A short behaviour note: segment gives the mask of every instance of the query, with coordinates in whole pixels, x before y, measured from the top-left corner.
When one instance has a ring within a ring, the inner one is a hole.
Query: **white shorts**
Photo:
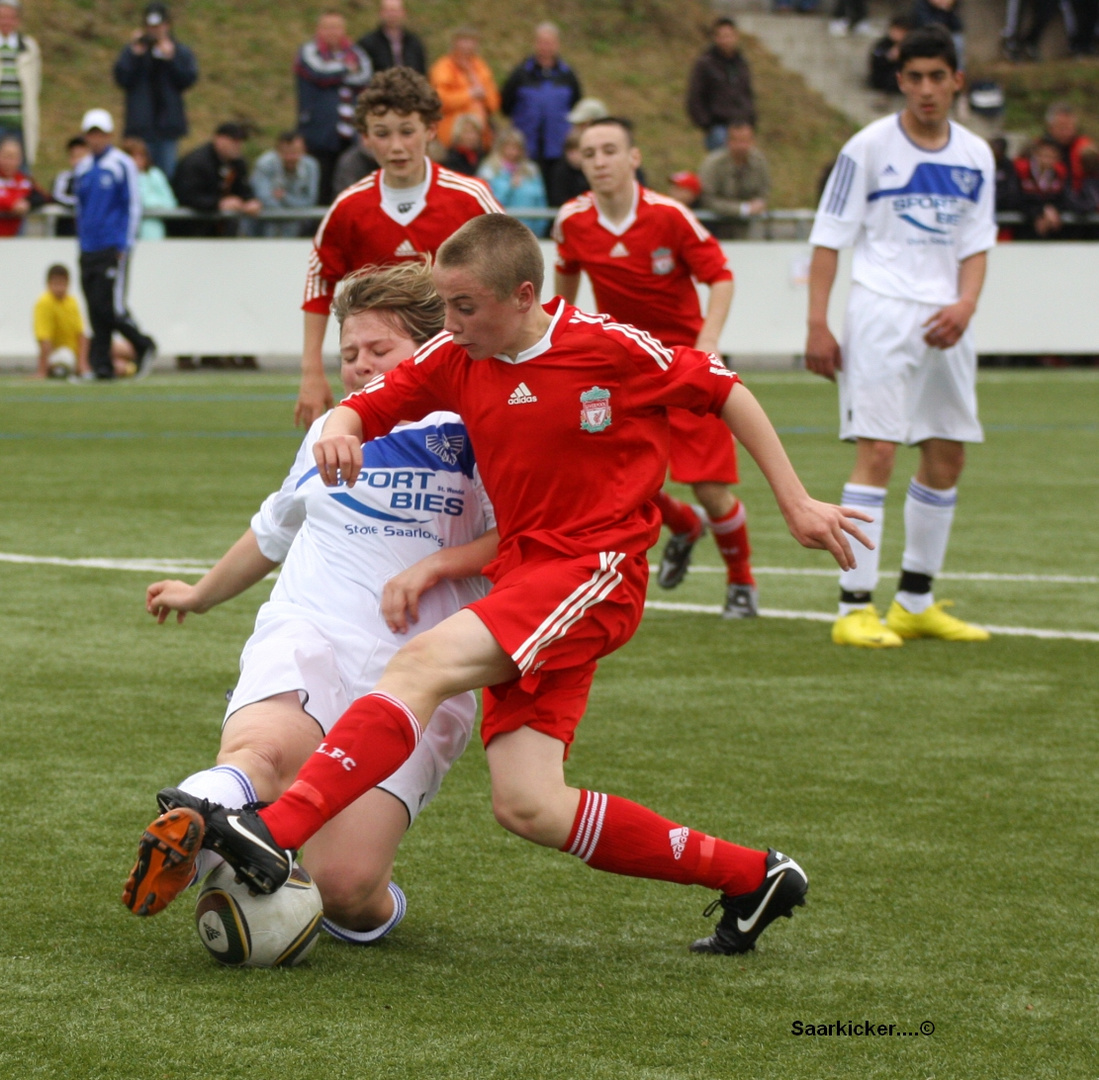
[[[841,439],[865,438],[914,445],[935,437],[964,443],[983,442],[984,435],[977,414],[976,388],[977,358],[972,333],[968,328],[956,345],[944,351],[924,343],[924,322],[942,306],[886,297],[855,283],[850,290],[842,345],[843,370],[838,373]]]
[[[240,677],[227,705],[225,721],[240,708],[282,693],[297,691],[304,710],[319,724],[318,744],[352,702],[372,691],[389,660],[399,647],[381,622],[378,635],[286,602],[267,602],[258,612],[254,632],[247,642],[240,659]],[[396,772],[377,785],[403,802],[412,821],[436,794],[447,771],[465,749],[473,730],[477,703],[473,693],[464,693],[444,702],[436,711],[418,746],[410,757]]]

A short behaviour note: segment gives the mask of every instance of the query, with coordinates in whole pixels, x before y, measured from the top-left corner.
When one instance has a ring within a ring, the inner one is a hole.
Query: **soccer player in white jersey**
[[[832,637],[835,643],[869,647],[899,646],[909,638],[928,637],[954,641],[986,641],[989,632],[950,615],[932,594],[933,578],[942,568],[954,515],[957,483],[964,464],[965,444],[984,440],[976,404],[976,350],[969,326],[984,282],[988,250],[995,244],[993,155],[986,142],[949,119],[949,110],[963,82],[950,36],[936,26],[910,32],[900,47],[899,85],[906,102],[901,112],[875,121],[854,136],[842,150],[824,192],[810,238],[814,247],[810,272],[807,368],[839,383],[840,438],[856,442],[856,463],[843,493],[842,504],[867,511],[874,519],[864,530],[876,544],[873,550],[857,549],[857,566],[840,574],[840,606]],[[883,624],[871,600],[878,576],[884,501],[900,444],[919,448],[919,463],[905,503],[905,545],[899,589]],[[828,328],[827,313],[840,248],[854,246],[851,290],[841,346]]]
[[[184,780],[180,787],[198,797],[236,806],[277,797],[351,702],[369,691],[401,643],[484,595],[488,585],[479,570],[496,552],[495,517],[484,493],[465,428],[457,414],[437,412],[369,444],[356,487],[325,488],[314,463],[313,448],[326,418],[314,422],[281,489],[266,499],[246,533],[198,584],[162,580],[148,587],[146,608],[163,623],[170,613],[203,612],[254,585],[281,562],[283,570],[241,656],[241,676],[227,707],[217,764]],[[470,737],[477,703],[471,693],[447,701],[438,730],[434,725],[406,764],[344,811],[312,839],[303,859],[322,891],[328,932],[345,942],[368,943],[391,931],[405,913],[405,897],[390,879],[395,852],[406,829],[438,790],[443,777]],[[385,270],[367,268],[346,280],[332,308],[341,325],[341,376],[349,394],[390,369],[442,329],[443,308],[424,263],[407,263]],[[138,915],[153,915],[221,859],[187,841],[190,821],[167,809],[145,832],[122,901]]]

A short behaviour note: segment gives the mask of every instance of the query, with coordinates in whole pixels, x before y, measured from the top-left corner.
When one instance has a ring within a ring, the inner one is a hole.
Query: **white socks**
[[[841,505],[865,511],[873,517],[871,522],[857,521],[858,526],[875,546],[873,550],[866,548],[857,539],[849,538],[857,564],[854,569],[840,572],[840,589],[849,593],[872,593],[878,581],[886,488],[848,483],[844,486]],[[839,614],[842,616],[867,605],[841,601]]]
[[[229,765],[219,765],[196,773],[183,780],[178,786],[189,794],[215,802],[232,809],[240,808],[246,803],[257,801],[256,793],[248,776],[239,768]],[[202,848],[196,859],[196,872],[192,884],[199,882],[223,861],[221,856],[206,848]]]
[[[394,902],[394,910],[389,919],[381,926],[369,931],[353,931],[342,927],[325,917],[322,921],[323,929],[337,939],[348,944],[365,945],[372,944],[388,934],[401,922],[407,910],[407,902],[402,890],[393,881],[388,884],[388,890]]]
[[[950,534],[957,500],[957,489],[937,490],[925,486],[912,479],[909,485],[904,509],[905,525],[905,548],[902,560],[902,575],[906,572],[932,578],[941,571]],[[895,598],[905,609],[914,614],[921,614],[934,603],[932,591],[914,592],[901,590]]]

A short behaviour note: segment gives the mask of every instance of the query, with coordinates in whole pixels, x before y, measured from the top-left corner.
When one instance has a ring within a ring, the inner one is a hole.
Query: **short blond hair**
[[[465,267],[471,269],[481,283],[490,288],[499,300],[510,296],[526,281],[533,285],[536,298],[541,295],[545,269],[541,248],[532,231],[521,221],[503,214],[486,214],[470,219],[445,241],[437,252],[436,261],[440,267]]]
[[[444,303],[435,290],[430,273],[430,260],[426,257],[421,260],[404,262],[390,267],[366,266],[348,275],[340,282],[331,310],[341,328],[347,317],[369,311],[377,312],[419,346],[443,330]]]

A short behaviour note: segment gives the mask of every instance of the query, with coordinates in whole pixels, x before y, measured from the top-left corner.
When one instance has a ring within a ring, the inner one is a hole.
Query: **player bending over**
[[[718,340],[735,292],[732,273],[721,247],[684,205],[641,186],[635,177],[642,160],[628,120],[609,118],[593,122],[580,137],[581,166],[592,190],[563,206],[553,227],[557,250],[556,291],[571,303],[576,298],[581,270],[589,275],[598,309],[653,335],[665,346],[686,345],[718,355]],[[668,413],[671,432],[670,474],[673,480],[691,485],[701,507],[693,507],[661,491],[655,498],[663,521],[673,533],[664,551],[657,579],[662,588],[674,588],[685,578],[694,545],[709,525],[726,566],[727,584],[723,616],[731,619],[758,615],[758,595],[751,569],[745,510],[728,485],[737,482],[735,443],[719,417],[675,408]],[[699,302],[695,280],[710,287],[705,318]]]
[[[733,373],[703,351],[667,347],[633,327],[581,312],[560,299],[539,305],[544,263],[537,240],[523,224],[503,215],[485,215],[467,223],[439,249],[433,277],[446,306],[446,333],[333,411],[314,450],[321,478],[329,484],[360,475],[363,440],[381,437],[399,420],[445,408],[462,410],[498,520],[500,552],[484,571],[494,585],[490,593],[408,643],[392,658],[374,691],[350,707],[281,798],[265,809],[225,810],[169,788],[159,798],[188,812],[197,838],[226,857],[254,889],[271,892],[287,880],[293,850],[401,764],[432,731],[439,706],[456,694],[484,686],[481,734],[487,749],[494,814],[503,827],[536,843],[565,851],[604,871],[716,888],[724,912],[714,934],[693,944],[699,952],[744,953],[773,919],[803,903],[808,879],[797,864],[779,852],[751,850],[673,823],[624,798],[567,786],[562,765],[586,703],[597,660],[628,641],[641,619],[648,573],[647,553],[659,532],[659,515],[652,501],[667,471],[668,408],[720,415],[758,462],[796,539],[808,547],[827,548],[845,569],[854,563],[845,533],[862,536],[852,520],[863,514],[810,499],[760,406]]]
[[[831,632],[835,643],[877,648],[901,645],[905,638],[931,637],[954,641],[986,641],[989,632],[952,616],[933,598],[932,583],[944,564],[967,442],[983,442],[976,401],[977,356],[970,325],[985,277],[988,250],[995,244],[993,155],[985,141],[949,119],[949,110],[963,82],[950,34],[931,25],[909,33],[901,44],[898,83],[906,101],[902,111],[869,124],[845,145],[829,178],[812,230],[807,368],[839,383],[840,438],[856,442],[855,466],[843,491],[843,504],[862,508],[872,515],[866,533],[880,546],[885,498],[899,443],[919,447],[919,466],[909,485],[904,509],[905,543],[899,589],[883,624],[871,600],[879,569],[879,550],[858,551],[858,567],[841,574],[839,616]],[[837,269],[838,249],[854,244],[853,275],[841,347],[826,324],[828,304]]]
[[[227,708],[217,764],[184,780],[179,788],[193,798],[231,807],[277,798],[316,749],[339,756],[326,734],[349,704],[371,690],[401,642],[441,621],[487,591],[479,570],[495,553],[494,517],[482,487],[466,429],[457,415],[439,410],[366,445],[354,492],[342,485],[329,489],[317,475],[312,453],[324,420],[314,422],[281,489],[266,499],[246,533],[197,585],[165,580],[148,587],[147,608],[162,623],[170,612],[202,612],[244,591],[282,562],[282,571],[242,653],[241,675]],[[387,934],[405,914],[405,897],[390,878],[397,845],[470,738],[476,706],[472,692],[445,701],[416,751],[316,833],[302,859],[322,890],[327,930],[341,940],[364,944]],[[342,380],[349,393],[388,371],[441,329],[444,309],[423,263],[406,263],[392,269],[359,271],[345,282],[333,306],[341,331]],[[163,813],[144,834],[122,901],[138,915],[153,915],[221,860],[212,851],[199,851],[191,817],[162,805]]]

